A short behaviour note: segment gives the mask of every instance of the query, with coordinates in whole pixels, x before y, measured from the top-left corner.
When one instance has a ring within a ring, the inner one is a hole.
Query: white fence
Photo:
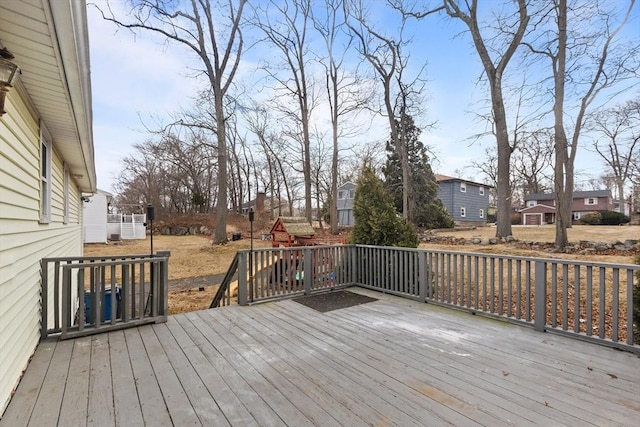
[[[120,236],[117,238],[126,240],[137,239],[146,239],[146,229],[145,225],[146,221],[146,214],[110,214],[107,217],[107,235],[110,240],[115,240],[115,235]]]

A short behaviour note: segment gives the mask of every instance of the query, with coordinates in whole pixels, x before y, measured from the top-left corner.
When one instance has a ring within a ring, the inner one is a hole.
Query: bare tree
[[[597,138],[593,144],[594,148],[610,168],[615,180],[618,200],[620,204],[620,212],[623,212],[624,194],[625,185],[628,179],[632,178],[634,162],[638,160],[633,158],[634,154],[637,158],[640,150],[640,101],[633,100],[600,112],[594,115],[592,129],[604,138],[603,143]]]
[[[289,0],[279,1],[271,0],[266,9],[256,8],[254,12],[254,20],[256,27],[262,31],[267,41],[279,50],[286,72],[281,74],[277,67],[270,64],[263,67],[269,76],[278,83],[278,90],[282,90],[289,96],[293,97],[297,105],[297,109],[292,109],[287,102],[278,104],[277,108],[284,113],[286,117],[294,122],[294,129],[289,133],[301,144],[302,169],[304,182],[305,217],[311,222],[312,198],[310,132],[310,122],[311,114],[316,102],[312,78],[307,69],[309,52],[307,33],[311,12],[311,0]]]
[[[123,28],[150,31],[161,35],[169,41],[176,42],[194,52],[200,60],[203,67],[202,73],[207,77],[213,94],[218,150],[218,199],[214,243],[223,243],[227,241],[226,224],[228,199],[227,195],[228,167],[224,99],[232,83],[239,65],[243,44],[240,22],[243,10],[247,0],[229,0],[225,3],[208,0],[192,0],[187,3],[158,0],[134,0],[129,15],[130,21],[121,20],[115,17],[107,2],[108,14],[101,10],[103,18],[110,21]]]
[[[391,142],[398,156],[402,170],[402,182],[403,218],[413,221],[415,209],[415,200],[407,151],[406,118],[418,114],[421,95],[424,88],[424,81],[422,77],[424,66],[411,78],[407,76],[408,70],[409,55],[402,50],[408,43],[404,34],[406,22],[406,18],[403,14],[396,36],[388,36],[375,29],[367,15],[366,9],[362,0],[350,0],[345,5],[346,23],[358,42],[358,50],[361,55],[372,67],[376,77],[382,85],[382,98],[380,112],[387,117]]]
[[[541,11],[542,18],[538,24],[538,30],[534,32],[534,40],[526,43],[531,51],[550,61],[552,81],[555,155],[554,172],[554,187],[556,195],[556,229],[555,246],[560,250],[568,244],[567,228],[571,227],[572,219],[571,207],[574,187],[574,164],[581,134],[589,108],[601,92],[630,77],[637,77],[639,43],[634,41],[634,46],[615,46],[615,38],[629,19],[635,0],[629,0],[628,6],[621,16],[619,11],[605,9],[607,5],[615,8],[618,3],[588,2],[567,7],[567,0],[551,0],[549,9]],[[572,117],[572,125],[568,133],[565,117]],[[578,105],[572,109],[565,104],[574,99]]]
[[[510,142],[503,90],[502,84],[506,68],[516,51],[525,33],[530,19],[526,0],[517,0],[517,13],[512,15],[513,19],[506,19],[497,15],[493,17],[498,27],[491,36],[483,36],[478,15],[478,0],[463,3],[453,0],[444,0],[445,9],[448,15],[463,22],[469,30],[475,47],[483,66],[490,90],[498,158],[497,171],[497,237],[505,237],[511,235],[510,213],[512,204],[510,190],[510,163],[513,147]]]
[[[514,183],[521,188],[523,195],[537,193],[542,193],[550,189],[550,183],[552,183],[552,179],[553,134],[550,129],[541,129],[536,131],[523,133],[519,138],[519,142],[513,153],[512,166]]]
[[[326,47],[326,58],[321,58],[319,62],[324,66],[326,79],[325,84],[330,111],[332,134],[331,181],[328,200],[329,204],[330,228],[332,234],[338,234],[338,213],[337,209],[338,185],[339,139],[354,131],[353,127],[345,124],[344,116],[360,111],[370,100],[372,92],[363,90],[362,83],[355,72],[347,72],[344,68],[345,59],[352,42],[352,37],[345,31],[344,0],[326,0],[326,8],[321,12],[314,13],[312,17],[314,26],[324,40]]]
[[[407,6],[403,0],[390,0],[393,6],[407,16],[422,19],[431,14],[444,10],[450,17],[460,20],[468,29],[477,52],[482,63],[490,91],[492,112],[491,119],[497,145],[497,175],[496,186],[498,219],[496,233],[497,237],[505,237],[511,235],[510,215],[512,202],[510,175],[510,160],[517,141],[510,140],[503,88],[506,67],[512,59],[526,32],[530,18],[527,0],[516,0],[515,13],[505,7],[491,15],[492,23],[482,24],[482,15],[478,8],[478,0],[443,0],[440,5],[425,11],[417,11]]]

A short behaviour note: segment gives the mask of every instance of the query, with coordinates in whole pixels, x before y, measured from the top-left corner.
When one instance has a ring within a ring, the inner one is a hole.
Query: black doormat
[[[339,290],[315,295],[295,298],[292,300],[323,313],[334,310],[350,307],[375,301],[378,299],[347,291]]]

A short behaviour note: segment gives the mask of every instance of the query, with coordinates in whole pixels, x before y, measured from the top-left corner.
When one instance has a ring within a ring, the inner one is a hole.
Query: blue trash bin
[[[101,321],[111,321],[111,288],[106,288],[104,295],[104,300],[102,304],[103,308],[103,314],[101,317]],[[85,322],[90,322],[90,314],[92,297],[92,293],[89,291],[85,291],[84,299],[85,303]],[[121,288],[118,286],[116,286],[115,294],[116,306],[116,318],[120,317]]]

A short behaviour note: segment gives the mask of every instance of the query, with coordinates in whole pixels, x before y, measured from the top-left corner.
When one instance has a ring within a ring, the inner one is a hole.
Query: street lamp
[[[255,218],[255,213],[252,207],[251,207],[248,213],[248,216],[250,224],[250,243],[249,266],[249,272],[250,270],[249,280],[250,302],[253,302],[253,225]]]
[[[15,57],[5,48],[0,49],[0,116],[6,113],[4,107],[6,95],[14,83],[17,76],[20,72],[19,66],[10,61]]]

